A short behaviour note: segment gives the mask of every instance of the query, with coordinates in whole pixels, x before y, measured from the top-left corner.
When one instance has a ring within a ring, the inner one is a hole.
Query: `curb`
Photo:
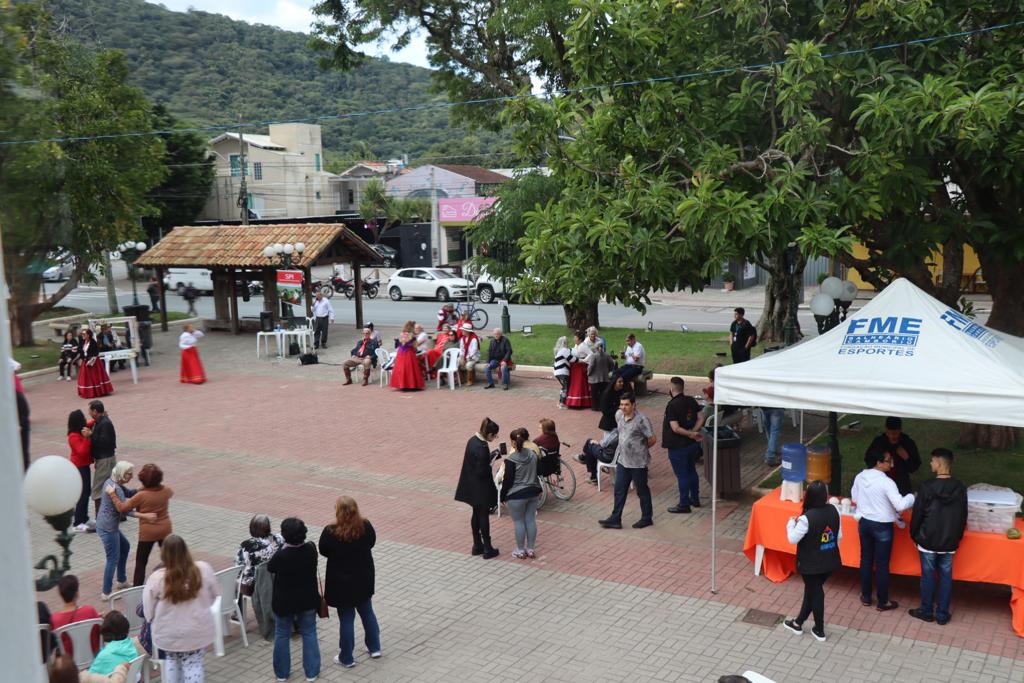
[[[680,377],[686,382],[706,382],[708,378],[700,376],[680,375],[671,374],[655,373],[651,379],[654,380],[667,381],[676,376]],[[514,372],[524,371],[534,373],[539,373],[552,372],[552,368],[548,366],[539,366],[516,364]]]

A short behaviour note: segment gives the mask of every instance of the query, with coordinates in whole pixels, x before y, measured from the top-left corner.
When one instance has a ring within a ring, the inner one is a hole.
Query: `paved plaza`
[[[917,580],[894,576],[893,595],[902,608],[885,614],[860,606],[856,572],[842,569],[826,586],[827,643],[793,635],[780,626],[750,623],[796,613],[803,592],[798,576],[778,585],[753,575],[751,562],[741,553],[751,502],[722,501],[719,511],[718,595],[710,593],[710,487],[702,481],[702,507],[690,515],[669,515],[664,509],[675,503],[675,482],[663,448],[655,447],[651,478],[656,513],[654,526],[639,531],[627,527],[640,516],[635,494],[627,502],[623,530],[602,530],[596,522],[611,510],[611,484],[600,492],[584,482],[584,466],[573,464],[580,484],[572,501],[550,500],[540,512],[536,561],[512,559],[512,523],[506,515],[492,521],[492,533],[502,556],[489,562],[470,555],[469,508],[452,500],[466,442],[486,415],[499,422],[503,441],[511,429],[522,425],[535,432],[539,417],[553,418],[570,455],[597,432],[597,412],[557,410],[557,383],[550,378],[514,376],[511,391],[483,391],[481,378],[473,388],[403,393],[377,386],[342,386],[341,367],[325,364],[300,368],[296,360],[256,360],[252,336],[208,335],[199,345],[210,381],[203,386],[179,385],[175,332],[155,335],[158,352],[133,386],[127,371],[113,374],[115,393],[103,400],[117,429],[119,460],[160,463],[175,494],[171,507],[174,530],[218,570],[229,565],[255,511],[268,513],[276,526],[291,514],[305,519],[313,541],[333,516],[333,500],[341,493],[353,496],[377,530],[375,607],[382,627],[383,658],[371,661],[363,650],[352,670],[330,662],[337,650],[338,616],[319,621],[323,680],[715,681],[721,675],[753,670],[777,681],[1024,681],[1024,641],[1011,631],[1008,588],[958,583],[954,590],[953,621],[945,627],[913,620],[903,608],[917,605]],[[46,376],[26,381],[32,412],[32,454],[66,453],[67,413],[88,403],[76,396],[75,385]],[[271,646],[251,630],[248,650],[233,631],[224,658],[207,655],[207,681],[224,682],[272,681]],[[83,602],[97,605],[103,556],[97,536],[87,533],[73,541],[72,569],[82,580]],[[336,324],[322,362],[341,363],[357,334]],[[35,514],[30,524],[34,558],[53,551],[52,530]],[[652,381],[654,392],[639,403],[659,429],[668,387]],[[745,433],[745,454],[757,453],[763,439],[753,428]],[[292,639],[292,680],[302,680],[298,639]],[[765,470],[747,467],[744,484],[758,480]],[[123,530],[135,546],[136,524],[129,520]],[[53,590],[42,597],[54,608],[59,600]]]

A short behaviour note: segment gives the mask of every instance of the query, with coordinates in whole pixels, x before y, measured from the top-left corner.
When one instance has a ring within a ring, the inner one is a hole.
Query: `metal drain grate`
[[[784,615],[755,609],[749,609],[740,619],[741,622],[768,628],[773,628],[783,621]]]

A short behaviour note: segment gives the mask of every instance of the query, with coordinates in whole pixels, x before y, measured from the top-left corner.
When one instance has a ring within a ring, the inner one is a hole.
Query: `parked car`
[[[519,278],[494,278],[483,268],[476,279],[474,289],[481,303],[491,303],[499,299],[518,302],[521,298],[516,290],[516,284]],[[532,303],[540,305],[546,302],[538,296]]]
[[[212,272],[208,269],[190,268],[169,268],[164,278],[164,285],[166,289],[175,290],[179,295],[183,295],[186,286],[190,283],[198,290],[206,292],[213,292]]]
[[[66,261],[52,266],[43,271],[43,280],[51,282],[59,282],[67,279],[74,270],[74,265],[69,261]]]
[[[395,267],[398,263],[398,253],[396,249],[384,244],[375,244],[371,247],[380,255],[383,267],[388,268]]]
[[[435,268],[405,268],[397,271],[389,278],[387,290],[391,299],[399,302],[403,297],[414,298],[433,298],[442,302],[454,299],[463,299],[467,297],[467,293],[472,291],[472,283],[447,271]]]

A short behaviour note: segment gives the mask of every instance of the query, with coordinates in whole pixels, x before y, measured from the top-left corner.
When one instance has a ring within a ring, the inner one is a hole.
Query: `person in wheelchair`
[[[559,469],[559,452],[561,443],[557,434],[555,422],[547,418],[542,418],[539,423],[540,433],[534,440],[539,452],[538,473],[541,477],[557,473]]]
[[[586,465],[588,473],[588,483],[597,484],[597,462],[609,463],[613,462],[618,443],[618,432],[616,428],[608,432],[605,432],[605,436],[598,442],[588,438],[583,447],[583,452],[576,456],[577,461]]]

